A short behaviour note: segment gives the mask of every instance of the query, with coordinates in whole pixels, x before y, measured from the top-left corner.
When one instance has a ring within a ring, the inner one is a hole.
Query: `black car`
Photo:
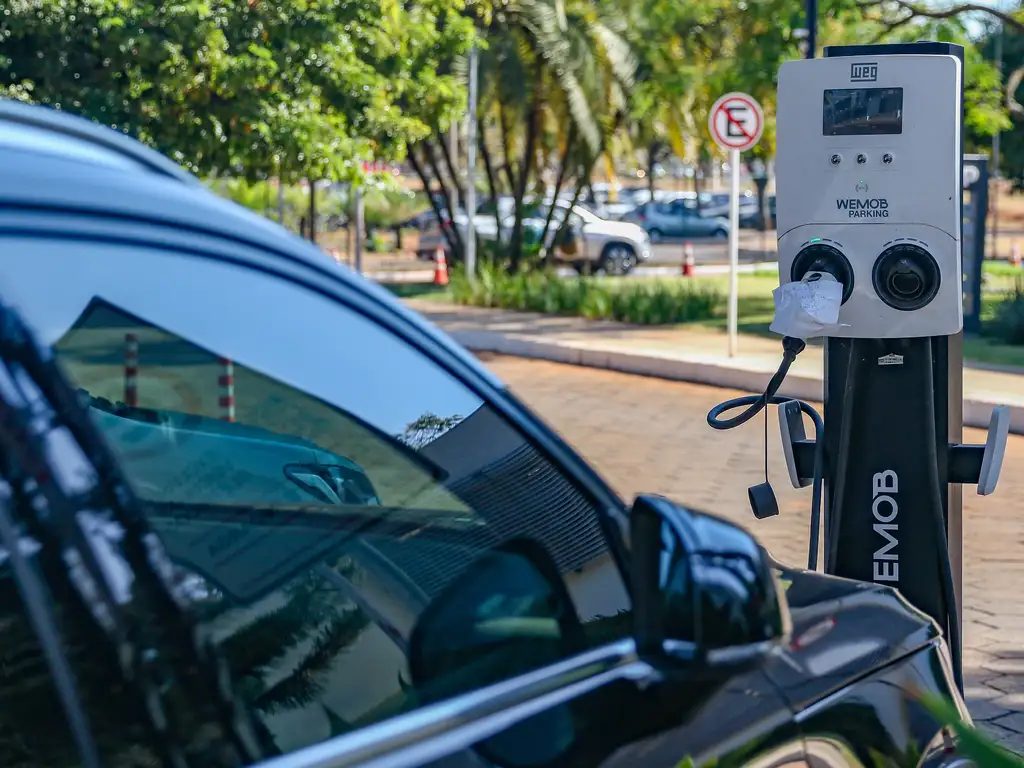
[[[951,679],[947,650],[935,625],[891,590],[778,565],[744,529],[655,496],[625,501],[473,358],[386,294],[277,227],[215,197],[169,162],[120,135],[41,108],[0,102],[0,303],[0,477],[0,766],[15,767],[206,765],[319,766],[772,766],[955,765],[956,743],[921,701],[929,695],[947,698],[968,717]]]

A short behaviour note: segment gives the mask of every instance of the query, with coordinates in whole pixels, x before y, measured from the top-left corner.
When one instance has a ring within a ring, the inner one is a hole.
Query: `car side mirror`
[[[761,654],[790,632],[789,610],[767,553],[748,532],[732,523],[683,508],[662,497],[642,495],[636,498],[631,513],[631,585],[633,596],[635,641],[640,654],[657,655],[669,653],[703,659],[711,663],[733,663]]]

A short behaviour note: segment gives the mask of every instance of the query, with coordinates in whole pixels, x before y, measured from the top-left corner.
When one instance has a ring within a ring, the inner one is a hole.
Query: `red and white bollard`
[[[139,346],[137,336],[133,333],[125,333],[124,360],[124,405],[131,407],[138,407],[138,376]]]
[[[682,264],[681,275],[688,277],[692,277],[695,273],[695,261],[694,248],[691,242],[686,242],[684,245],[684,256]]]
[[[435,264],[433,280],[433,285],[446,286],[449,284],[449,274],[445,251],[443,247],[438,247],[435,253]]]
[[[220,391],[219,402],[221,414],[220,418],[228,422],[235,422],[235,398],[233,362],[230,358],[221,357],[219,361],[221,372],[218,378],[218,383]]]

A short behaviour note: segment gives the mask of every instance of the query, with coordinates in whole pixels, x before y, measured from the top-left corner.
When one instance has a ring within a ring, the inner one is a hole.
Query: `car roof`
[[[57,110],[0,99],[0,168],[0,204],[33,205],[90,210],[109,215],[152,217],[158,211],[161,219],[188,226],[208,225],[213,220],[228,235],[255,231],[272,246],[291,239],[287,232],[264,219],[211,193],[199,180],[156,151],[119,132]],[[325,258],[316,248],[296,248],[292,242],[288,250],[304,252],[309,259]]]
[[[277,224],[212,193],[195,177],[164,156],[123,133],[53,108],[0,99],[0,196],[0,208],[77,212],[153,222],[198,231],[212,231],[223,237],[258,244],[267,251],[287,254],[288,259],[304,262],[361,295],[373,299],[375,304],[429,336],[494,386],[504,388],[499,381],[464,350],[394,298],[390,292],[337,263],[320,249]],[[237,262],[257,261],[246,248],[232,255]]]

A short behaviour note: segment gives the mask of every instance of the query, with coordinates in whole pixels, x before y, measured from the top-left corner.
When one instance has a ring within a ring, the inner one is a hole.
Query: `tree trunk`
[[[311,243],[316,244],[316,195],[315,180],[311,179],[307,179],[309,186],[309,239]]]
[[[559,162],[559,167],[554,187],[553,201],[548,210],[540,239],[542,258],[545,263],[549,261],[553,248],[549,248],[547,237],[556,207],[556,202],[567,173],[569,160],[576,137],[576,124],[571,122],[564,149]],[[552,245],[557,244],[557,239],[552,238]]]
[[[504,155],[504,169],[510,190],[514,191],[518,186],[515,178],[509,134],[509,129],[503,104],[498,100],[499,124],[502,141],[502,147]]]
[[[533,164],[532,157],[539,128],[540,96],[535,95],[530,109],[525,146],[514,196],[515,217],[509,247],[510,270],[514,271],[519,265],[522,259],[523,239],[522,221],[523,217],[523,205],[530,169]]]
[[[647,185],[651,201],[654,199],[655,187],[655,168],[657,156],[660,146],[658,141],[652,141],[649,145],[647,151]]]
[[[481,125],[481,130],[478,131],[478,141],[481,155],[484,165],[491,197],[494,204],[494,214],[496,225],[496,242],[500,246],[502,239],[502,222],[498,204],[499,193],[496,178],[487,143],[484,135],[485,131]]]
[[[453,261],[462,261],[464,252],[462,237],[455,220],[456,212],[453,205],[450,194],[445,184],[429,139],[422,142],[426,158],[431,171],[439,183],[442,196],[449,214],[450,227],[452,236],[451,242],[454,246],[452,253]]]
[[[552,241],[558,242],[562,236],[572,214],[573,208],[579,202],[584,188],[589,182],[591,172],[598,156],[585,163],[581,163],[578,167],[578,174],[573,195],[566,213],[563,217]],[[592,261],[584,243],[584,253],[586,257],[584,264],[584,273],[590,275],[592,271]]]
[[[703,160],[698,158],[694,171],[694,189],[696,197],[695,203],[697,213],[700,214],[702,207],[701,194],[703,190]]]
[[[606,141],[608,136],[614,135],[621,125],[624,117],[624,112],[620,111],[616,114],[613,124],[603,140],[601,148],[587,159],[585,163],[581,163],[574,193],[567,212],[556,233],[555,238],[556,242],[560,238],[574,207],[579,201],[584,187],[590,183],[590,177],[594,166],[604,151]],[[589,275],[592,270],[592,261],[589,254],[585,252],[586,257],[585,264],[585,273]]]
[[[447,172],[454,188],[459,192],[459,179],[456,170],[454,166],[453,159],[449,150],[448,142],[442,140],[438,142],[441,148],[441,151]],[[435,132],[439,137],[443,134],[438,128]],[[473,212],[466,210],[467,215],[472,215]],[[456,194],[454,199],[458,200],[460,195]]]
[[[430,183],[429,178],[426,174],[422,165],[416,156],[415,147],[410,147],[408,153],[408,157],[410,164],[422,183],[424,190],[427,195],[430,205],[438,221],[438,225],[443,236],[448,244],[450,251],[454,253],[455,247],[455,243],[452,238],[451,234],[447,228],[443,226],[443,214],[440,207],[430,189]]]
[[[768,180],[766,175],[754,178],[757,196],[758,220],[758,227],[763,233],[769,229],[769,219],[766,202],[766,191]]]

